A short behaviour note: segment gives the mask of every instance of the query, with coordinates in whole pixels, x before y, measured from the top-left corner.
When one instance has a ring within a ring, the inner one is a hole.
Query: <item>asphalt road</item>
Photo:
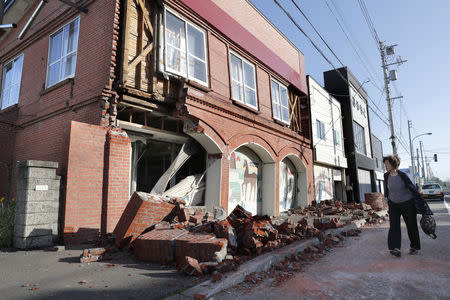
[[[437,222],[437,240],[432,240],[420,231],[422,248],[418,255],[408,255],[409,243],[405,227],[402,220],[402,258],[392,257],[387,250],[387,240],[388,222],[375,227],[364,228],[360,236],[347,239],[344,247],[334,249],[318,262],[308,265],[305,269],[280,286],[273,287],[269,278],[249,291],[237,287],[224,291],[214,299],[259,299],[368,299],[450,299],[450,196],[446,196],[446,202],[438,201],[429,202]]]
[[[108,261],[80,264],[79,259],[82,250],[67,250],[56,252],[41,250],[33,251],[0,252],[0,299],[77,299],[161,299],[181,289],[187,288],[196,284],[197,279],[179,274],[174,267],[162,266],[158,264],[140,263],[134,261],[133,256],[127,253],[118,253],[113,261]]]

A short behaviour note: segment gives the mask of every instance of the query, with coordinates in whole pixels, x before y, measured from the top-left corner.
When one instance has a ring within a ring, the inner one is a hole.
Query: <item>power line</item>
[[[294,0],[291,0],[291,1],[297,9],[303,16],[311,26],[330,51],[334,56],[340,63],[342,66],[346,66],[344,64],[335,53],[321,35],[316,28],[311,22],[304,12],[301,9]]]
[[[362,64],[368,73],[370,80],[371,78],[371,82],[378,90],[382,91],[382,89],[377,84],[375,79],[371,76],[371,72],[368,68],[366,64],[363,60],[350,38],[344,29],[342,25],[337,16],[336,16],[326,0],[323,0],[327,7],[333,15],[335,19],[338,24],[340,29],[344,34],[349,43],[353,50],[360,60]]]
[[[350,27],[346,22],[345,18],[343,18],[343,14],[339,7],[335,2],[334,0],[330,0],[340,18],[340,19],[344,25],[343,27],[345,27],[349,34],[349,36],[354,35],[352,32]],[[358,45],[360,43],[356,43],[356,45],[352,41],[352,43],[359,51],[371,69],[371,72],[372,70],[373,74],[377,74],[377,72],[366,54],[362,48]]]
[[[369,14],[366,6],[363,0],[358,0],[358,2],[360,6],[362,12],[368,26],[373,38],[374,38],[375,41],[378,49],[379,46],[381,41],[380,40],[377,32]]]
[[[294,19],[288,11],[280,4],[278,0],[273,0],[279,7],[284,13],[298,29],[308,40],[312,45],[320,54],[331,66],[338,75],[350,88],[354,90],[357,95],[360,92],[354,88],[352,84],[343,76],[339,70],[337,70],[333,63],[329,60],[323,52],[306,33],[301,27]],[[369,109],[371,109],[375,114],[383,122],[388,126],[390,125],[369,105],[368,104]],[[375,102],[369,97],[371,96],[367,95],[369,100],[373,103]]]

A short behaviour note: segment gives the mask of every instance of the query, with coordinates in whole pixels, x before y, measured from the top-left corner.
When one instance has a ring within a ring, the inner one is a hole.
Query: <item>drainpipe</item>
[[[22,30],[18,36],[18,38],[20,41],[29,29],[30,28],[32,23],[38,14],[39,12],[48,1],[49,0],[41,0],[39,4],[28,21],[27,22]]]

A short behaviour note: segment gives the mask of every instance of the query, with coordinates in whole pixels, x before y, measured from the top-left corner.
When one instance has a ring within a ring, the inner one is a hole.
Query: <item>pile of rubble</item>
[[[382,219],[370,206],[364,203],[352,204],[344,204],[340,201],[328,200],[318,203],[314,203],[306,208],[289,210],[280,217],[254,216],[239,205],[227,217],[224,208],[215,208],[214,213],[206,212],[203,207],[187,207],[182,199],[136,192],[132,196],[114,231],[114,240],[107,240],[108,246],[104,248],[86,249],[81,256],[81,261],[86,262],[104,259],[111,253],[123,249],[132,249],[136,258],[140,261],[176,264],[180,272],[189,275],[199,276],[205,274],[214,274],[214,280],[220,280],[222,273],[237,269],[240,263],[252,257],[305,238],[317,237],[324,242],[323,230],[341,227],[355,219],[365,218],[369,222],[377,222]],[[343,217],[348,219],[344,222],[340,221]]]
[[[305,248],[304,250],[297,253],[292,253],[283,260],[275,264],[266,270],[246,275],[244,282],[233,288],[237,288],[244,292],[251,292],[252,289],[267,279],[271,280],[271,286],[278,286],[282,284],[292,277],[294,273],[303,271],[305,266],[320,259],[325,256],[326,252],[330,251],[333,247],[342,247],[346,236],[358,236],[361,231],[358,229],[353,229],[346,232],[334,236],[330,235],[327,235],[320,244]]]

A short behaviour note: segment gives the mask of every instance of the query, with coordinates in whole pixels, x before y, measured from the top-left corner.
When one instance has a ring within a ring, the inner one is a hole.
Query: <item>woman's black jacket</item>
[[[414,197],[415,205],[418,214],[427,215],[433,215],[433,214],[427,203],[425,201],[421,195],[418,191],[416,187],[405,173],[401,171],[398,171],[398,175],[403,181],[405,185],[411,192]],[[389,191],[388,186],[389,172],[384,173],[384,178],[385,196],[388,200],[389,198]]]

